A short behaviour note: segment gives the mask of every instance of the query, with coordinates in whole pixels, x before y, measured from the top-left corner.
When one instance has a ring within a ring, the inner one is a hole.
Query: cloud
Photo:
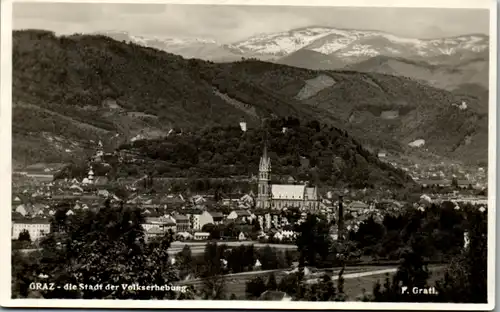
[[[245,39],[254,34],[285,31],[295,28],[316,25],[346,28],[380,30],[404,36],[423,38],[449,36],[471,33],[488,33],[489,25],[489,12],[485,10],[458,9],[402,8],[314,7],[270,6],[201,5],[159,4],[110,4],[88,3],[15,3],[14,8],[14,28],[40,28],[52,30],[59,33],[103,31],[108,30],[122,30],[137,34],[190,37],[208,37],[224,42],[230,42]]]

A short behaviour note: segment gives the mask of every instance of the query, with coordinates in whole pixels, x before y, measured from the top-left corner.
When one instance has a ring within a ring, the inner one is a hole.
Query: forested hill
[[[346,130],[365,146],[400,151],[411,141],[421,139],[426,141],[425,148],[438,154],[468,160],[479,160],[487,156],[487,117],[474,98],[428,87],[408,79],[384,75],[352,72],[314,71],[251,60],[225,64],[219,64],[193,59],[187,60],[175,55],[153,49],[116,41],[103,36],[77,35],[59,37],[50,32],[37,30],[14,31],[13,44],[13,156],[15,162],[56,161],[82,155],[94,148],[97,141],[101,139],[116,147],[134,137],[155,138],[164,137],[171,129],[178,128],[185,130],[201,126],[235,125],[244,120],[250,128],[260,125],[262,117],[296,117],[306,121],[314,120]],[[461,110],[456,107],[464,99],[467,103],[467,110]]]
[[[315,121],[305,123],[293,118],[269,120],[264,128],[255,128],[244,132],[238,127],[229,126],[208,128],[196,132],[170,135],[165,139],[139,141],[121,146],[120,149],[144,161],[137,165],[123,164],[116,173],[120,175],[136,174],[154,170],[154,174],[159,176],[199,178],[241,176],[257,176],[260,157],[263,151],[264,138],[267,137],[268,154],[271,158],[273,179],[292,176],[296,181],[311,181],[314,185],[345,186],[359,188],[390,187],[394,188],[411,186],[415,183],[402,171],[380,161],[345,132],[334,127],[323,125]]]

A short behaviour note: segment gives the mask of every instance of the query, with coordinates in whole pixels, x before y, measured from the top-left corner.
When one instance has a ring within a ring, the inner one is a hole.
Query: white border
[[[0,273],[0,305],[6,307],[109,308],[136,308],[217,309],[329,309],[420,310],[492,310],[495,305],[495,242],[496,196],[496,142],[497,130],[496,126],[497,86],[497,2],[493,0],[337,0],[333,3],[329,0],[187,0],[150,0],[146,1],[134,0],[88,0],[84,1],[64,0],[45,1],[41,0],[21,1],[15,2],[62,2],[107,3],[139,3],[143,4],[162,3],[228,5],[273,5],[363,7],[387,7],[394,6],[401,7],[466,8],[490,9],[490,27],[489,124],[488,208],[488,304],[418,303],[377,303],[355,302],[283,302],[261,301],[220,301],[198,300],[175,301],[107,300],[36,299],[11,299],[11,243],[10,239],[11,201],[11,157],[11,134],[12,68],[12,0],[3,0],[1,4],[1,35],[0,116],[1,120],[0,141],[4,152],[0,153],[2,182],[0,186],[0,191],[3,207],[0,211],[0,247],[0,254],[4,260]]]

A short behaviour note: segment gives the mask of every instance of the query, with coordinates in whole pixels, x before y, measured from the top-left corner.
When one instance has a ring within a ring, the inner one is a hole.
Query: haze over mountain
[[[410,79],[379,74],[348,71],[316,71],[254,60],[221,64],[194,59],[188,60],[176,55],[153,49],[116,41],[104,36],[77,35],[60,37],[46,31],[15,31],[13,42],[13,115],[14,155],[23,155],[19,161],[27,162],[39,157],[57,159],[72,157],[77,151],[88,151],[100,138],[123,143],[141,137],[164,137],[174,129],[185,131],[194,127],[220,125],[237,125],[244,120],[250,128],[260,125],[263,118],[284,117],[296,117],[306,122],[315,120],[345,130],[368,148],[375,150],[383,148],[394,153],[411,153],[408,143],[422,139],[426,144],[419,150],[461,160],[475,162],[485,161],[487,146],[487,112],[479,99],[466,93],[455,93],[433,88]]]

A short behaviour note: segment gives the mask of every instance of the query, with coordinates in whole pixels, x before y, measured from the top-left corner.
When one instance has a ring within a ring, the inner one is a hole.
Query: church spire
[[[263,153],[260,162],[260,171],[262,171],[266,172],[271,170],[271,165],[270,158],[268,155],[267,149],[268,143],[268,136],[267,129],[265,129],[264,136],[264,142]]]

